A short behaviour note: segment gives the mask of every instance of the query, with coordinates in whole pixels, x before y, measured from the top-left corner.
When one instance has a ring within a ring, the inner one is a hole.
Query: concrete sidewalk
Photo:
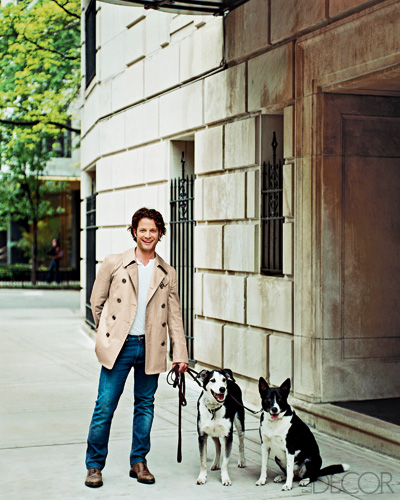
[[[270,460],[269,481],[264,487],[256,487],[261,462],[258,432],[258,418],[246,412],[246,469],[237,469],[237,436],[230,464],[231,487],[222,487],[218,472],[209,472],[207,485],[195,485],[199,469],[196,427],[196,405],[199,389],[187,376],[187,407],[183,409],[183,461],[179,465],[176,460],[177,438],[177,391],[166,384],[165,376],[161,377],[156,399],[156,413],[152,434],[152,449],[148,457],[149,467],[156,477],[155,485],[143,485],[128,476],[132,410],[132,381],[130,377],[113,422],[108,461],[103,473],[104,486],[98,489],[90,489],[84,486],[86,472],[84,463],[87,434],[96,396],[99,370],[92,339],[88,336],[78,309],[79,293],[71,291],[32,291],[0,290],[1,347],[0,360],[2,369],[0,419],[0,496],[1,500],[111,499],[128,498],[164,500],[182,498],[209,500],[249,500],[287,498],[326,499],[337,498],[396,499],[400,493],[400,473],[398,463],[392,459],[316,432],[324,464],[343,462],[350,464],[352,472],[325,479],[303,489],[296,484],[290,492],[281,492],[281,485],[272,483],[272,479],[279,471],[274,462]],[[209,466],[213,457],[213,442],[209,440]],[[51,299],[49,294],[58,294],[58,301],[52,296],[53,308],[46,307]]]

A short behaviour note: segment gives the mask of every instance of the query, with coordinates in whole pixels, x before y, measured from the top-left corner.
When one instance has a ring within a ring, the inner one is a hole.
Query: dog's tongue
[[[278,415],[272,414],[271,415],[271,419],[273,420],[277,420],[278,419]]]
[[[223,394],[219,394],[215,393],[215,397],[218,401],[222,401],[224,400],[224,396]]]

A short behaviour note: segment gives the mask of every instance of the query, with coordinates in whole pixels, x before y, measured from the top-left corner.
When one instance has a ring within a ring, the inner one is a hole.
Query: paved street
[[[196,430],[196,402],[199,390],[193,382],[187,381],[187,407],[183,409],[183,463],[176,463],[177,429],[177,391],[166,384],[165,377],[161,377],[156,399],[156,414],[152,435],[152,450],[148,457],[149,467],[156,477],[155,485],[143,485],[128,476],[132,409],[132,380],[128,382],[113,422],[108,463],[103,472],[104,487],[92,490],[83,485],[86,472],[84,462],[87,432],[96,396],[99,366],[94,353],[94,344],[80,316],[79,307],[79,293],[75,291],[0,290],[0,312],[1,336],[0,365],[2,369],[0,386],[0,500],[112,499],[135,498],[142,500],[194,499],[209,500],[253,500],[286,498],[327,499],[396,499],[400,493],[400,470],[395,460],[315,432],[325,464],[343,462],[350,464],[352,473],[325,479],[303,489],[296,484],[290,492],[281,492],[281,486],[271,480],[278,471],[277,466],[270,460],[269,481],[265,487],[256,487],[261,462],[257,418],[246,413],[246,450],[247,468],[238,470],[236,439],[230,466],[232,487],[222,487],[218,472],[209,472],[207,485],[196,486],[199,464]],[[210,441],[208,456],[210,466],[214,446]]]

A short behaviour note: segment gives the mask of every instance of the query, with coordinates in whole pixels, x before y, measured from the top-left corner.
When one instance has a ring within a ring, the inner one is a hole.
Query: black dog
[[[274,453],[276,462],[286,476],[277,476],[273,482],[285,482],[281,490],[288,490],[292,489],[293,478],[300,479],[299,486],[306,486],[312,482],[316,481],[318,477],[349,471],[349,466],[345,464],[332,465],[321,469],[322,461],[317,443],[314,436],[306,424],[297,416],[287,400],[290,390],[290,379],[286,380],[279,388],[270,388],[262,376],[259,380],[259,390],[262,402],[263,412],[261,416],[260,429],[262,456],[261,476],[255,485],[265,485],[267,478],[267,464],[270,451]]]
[[[197,424],[199,448],[201,465],[200,473],[197,480],[197,484],[205,484],[207,479],[207,439],[209,435],[213,438],[216,452],[214,462],[210,470],[220,470],[221,446],[222,454],[221,480],[224,486],[232,485],[228,472],[228,464],[232,448],[233,436],[233,424],[234,422],[238,432],[240,457],[238,467],[245,467],[244,446],[244,409],[242,405],[242,397],[241,390],[235,381],[231,369],[209,371],[204,370],[197,375],[202,381],[203,391],[198,400],[198,413]]]

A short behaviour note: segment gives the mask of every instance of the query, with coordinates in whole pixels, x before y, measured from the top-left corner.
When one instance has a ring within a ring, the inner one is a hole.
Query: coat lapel
[[[127,268],[131,281],[133,285],[136,296],[138,295],[138,284],[139,286],[138,277],[138,268],[136,260],[135,249],[130,249],[125,251],[123,255],[123,264],[125,268]]]
[[[138,270],[136,259],[135,249],[130,249],[125,251],[123,255],[123,264],[125,268],[127,268],[130,279],[133,285],[136,296],[138,296],[138,289],[139,285]],[[147,299],[146,306],[149,302],[165,277],[167,273],[164,269],[164,261],[156,253],[156,257],[155,266],[151,278]]]
[[[133,285],[136,296],[138,295],[138,287],[139,283],[138,276],[138,267],[136,262],[134,262],[128,267],[128,271],[131,281]]]
[[[156,253],[156,258],[155,267],[152,274],[148,293],[146,305],[147,307],[147,305],[162,282],[166,275],[166,273],[163,268],[161,262],[161,260],[157,254]]]

